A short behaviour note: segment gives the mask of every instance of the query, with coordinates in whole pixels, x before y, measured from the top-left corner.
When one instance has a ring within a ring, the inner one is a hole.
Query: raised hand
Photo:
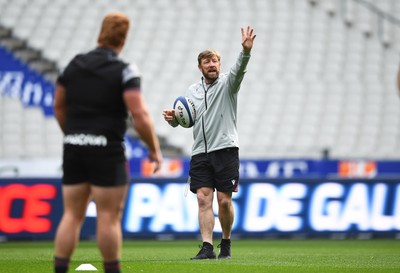
[[[242,37],[242,41],[243,51],[246,52],[250,52],[252,48],[254,39],[256,38],[256,37],[255,33],[253,36],[253,28],[252,28],[249,26],[247,26],[246,32],[242,27],[241,29]]]

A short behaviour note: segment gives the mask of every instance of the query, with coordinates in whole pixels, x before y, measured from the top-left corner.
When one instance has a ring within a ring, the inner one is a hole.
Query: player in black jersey
[[[120,272],[121,243],[122,244],[121,218],[129,182],[126,158],[124,154],[123,140],[126,129],[126,120],[130,111],[136,131],[149,148],[149,158],[154,164],[154,172],[161,168],[162,156],[153,123],[140,90],[140,73],[135,65],[123,62],[117,57],[123,48],[129,28],[129,18],[121,13],[110,13],[104,18],[98,39],[98,47],[90,52],[75,56],[58,78],[55,93],[54,111],[59,124],[64,134],[63,171],[62,187],[64,206],[64,212],[55,237],[55,272],[67,272],[70,259],[79,239],[81,226],[84,219],[87,205],[92,198],[96,204],[97,212],[97,239],[99,248],[103,258],[105,273],[113,273]]]

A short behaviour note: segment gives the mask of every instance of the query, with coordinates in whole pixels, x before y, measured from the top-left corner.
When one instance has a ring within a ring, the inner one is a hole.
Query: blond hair
[[[98,42],[99,46],[110,47],[122,47],[125,43],[129,28],[130,24],[130,21],[127,15],[119,12],[113,12],[106,15],[103,20],[100,32],[98,38]]]
[[[212,50],[208,49],[203,51],[198,55],[198,64],[200,65],[202,60],[207,58],[211,58],[215,56],[219,59],[217,60],[220,61],[221,57],[220,53],[215,50]]]

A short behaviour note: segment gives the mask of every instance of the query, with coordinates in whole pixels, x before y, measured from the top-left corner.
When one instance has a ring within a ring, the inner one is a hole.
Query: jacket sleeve
[[[228,75],[228,81],[230,88],[231,92],[236,93],[239,91],[241,83],[247,70],[246,69],[251,55],[250,53],[246,53],[242,51],[239,55],[235,64],[234,65],[230,70],[230,71]]]

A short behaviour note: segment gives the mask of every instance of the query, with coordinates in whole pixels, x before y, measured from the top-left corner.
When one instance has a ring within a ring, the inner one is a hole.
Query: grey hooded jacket
[[[238,57],[236,62],[228,73],[221,73],[218,79],[210,85],[207,85],[202,77],[200,82],[194,84],[189,87],[185,95],[191,99],[195,105],[196,113],[195,123],[193,127],[193,134],[194,142],[192,148],[192,155],[203,153],[207,153],[218,150],[231,147],[239,147],[237,128],[237,98],[241,83],[244,77],[247,65],[250,58],[250,53],[241,52]]]

